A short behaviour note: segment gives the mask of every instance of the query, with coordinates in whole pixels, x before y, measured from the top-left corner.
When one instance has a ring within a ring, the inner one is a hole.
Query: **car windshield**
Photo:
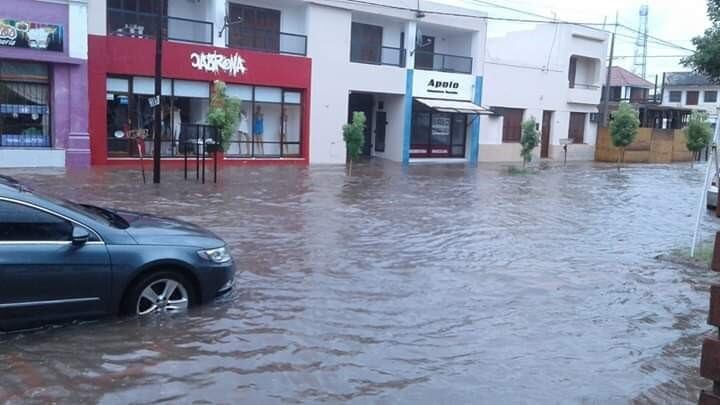
[[[119,229],[126,229],[129,227],[129,223],[121,216],[110,210],[88,204],[79,204],[65,199],[53,197],[32,191],[32,194],[70,210],[78,212],[93,219]]]

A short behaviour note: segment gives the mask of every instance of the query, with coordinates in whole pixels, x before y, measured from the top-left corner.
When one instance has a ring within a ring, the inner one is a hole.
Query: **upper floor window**
[[[686,96],[686,105],[698,105],[699,101],[699,91],[687,91]]]
[[[383,28],[379,26],[354,22],[353,21],[351,31],[351,61],[355,62],[366,63],[380,64],[382,60],[382,48]]]
[[[682,99],[682,91],[670,91],[669,94],[669,102],[679,103]]]
[[[230,2],[229,7],[230,21],[241,21],[241,24],[234,24],[230,26],[229,35],[229,45],[235,47],[265,51],[274,52],[279,52],[281,45],[281,12],[278,10],[249,6]]]
[[[569,88],[596,89],[601,88],[598,84],[600,62],[596,59],[578,56],[574,55],[570,57],[568,71],[568,76]]]
[[[704,102],[707,103],[713,103],[717,102],[717,91],[704,91]]]

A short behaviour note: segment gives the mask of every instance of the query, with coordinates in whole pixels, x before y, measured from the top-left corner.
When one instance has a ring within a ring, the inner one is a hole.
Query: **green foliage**
[[[706,76],[715,81],[720,81],[720,0],[708,0],[707,3],[708,16],[712,23],[711,27],[706,30],[703,36],[696,37],[692,40],[696,49],[694,54],[681,60],[684,65],[692,68],[697,72]]]
[[[613,119],[610,126],[610,130],[613,143],[615,147],[623,149],[632,143],[637,135],[639,126],[640,123],[636,111],[627,103],[620,103],[618,110],[613,114]]]
[[[210,109],[207,118],[209,124],[218,128],[220,132],[220,143],[223,150],[227,150],[231,139],[235,134],[241,111],[241,104],[240,100],[233,98],[227,96],[225,83],[217,80],[214,84],[214,89],[212,97]]]
[[[685,130],[687,141],[686,145],[689,151],[698,152],[707,146],[710,141],[711,133],[711,128],[707,121],[708,116],[705,112],[695,111],[691,115],[689,121],[688,126]]]
[[[351,162],[357,160],[361,153],[364,143],[364,133],[366,125],[366,118],[364,112],[354,112],[352,123],[343,125],[343,138],[346,144],[347,152]]]
[[[533,116],[529,119],[522,123],[522,134],[520,142],[522,147],[521,151],[521,155],[523,159],[523,167],[532,160],[532,152],[538,145],[540,141],[539,139],[537,127],[537,122]]]

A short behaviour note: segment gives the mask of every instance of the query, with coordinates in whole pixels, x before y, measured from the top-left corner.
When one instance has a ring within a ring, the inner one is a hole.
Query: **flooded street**
[[[128,403],[298,403],[302,402],[407,403],[692,403],[707,382],[697,377],[702,337],[711,330],[706,324],[709,283],[720,280],[704,269],[655,258],[677,248],[689,247],[705,168],[686,165],[628,167],[619,172],[612,166],[586,164],[548,168],[531,175],[511,175],[504,166],[415,166],[405,169],[393,164],[376,162],[355,167],[353,178],[344,176],[342,167],[271,167],[226,169],[217,185],[182,181],[182,172],[166,172],[161,186],[142,185],[138,171],[97,169],[90,172],[4,171],[48,192],[78,201],[183,218],[210,228],[230,243],[240,271],[234,293],[218,301],[180,316],[142,320],[107,320],[0,337],[0,403],[38,402],[123,404]],[[709,215],[703,222],[702,240],[710,240],[720,223]]]

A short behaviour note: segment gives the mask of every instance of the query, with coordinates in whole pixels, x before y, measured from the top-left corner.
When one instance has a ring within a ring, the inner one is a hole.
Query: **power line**
[[[618,23],[614,24],[557,20],[552,20],[548,17],[514,8],[480,0],[469,0],[478,4],[483,4],[541,18],[547,18],[542,20],[536,19],[528,19],[497,17],[473,15],[454,12],[447,12],[431,10],[423,10],[423,14],[430,14],[446,16],[470,18],[474,19],[491,21],[542,24],[571,25],[578,26],[603,32],[610,34],[611,32],[605,29],[597,28],[593,26],[617,26],[637,34],[638,31],[623,24]],[[334,0],[340,2],[360,4],[416,13],[417,9],[406,7],[377,3],[365,0]],[[665,47],[692,52],[696,52],[693,50],[653,36],[648,35],[648,42]],[[617,33],[617,36],[627,38],[634,41],[637,37],[625,34]]]

